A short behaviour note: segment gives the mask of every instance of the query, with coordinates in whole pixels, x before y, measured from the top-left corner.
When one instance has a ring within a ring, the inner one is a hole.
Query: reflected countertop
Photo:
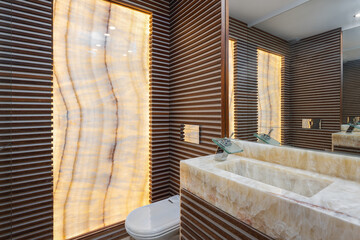
[[[355,132],[349,133],[343,132],[339,132],[337,133],[333,133],[332,136],[332,145],[335,146],[342,146],[347,147],[360,148],[360,132]]]

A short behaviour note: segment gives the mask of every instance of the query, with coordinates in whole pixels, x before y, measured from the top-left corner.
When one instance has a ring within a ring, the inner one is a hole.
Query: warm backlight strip
[[[234,80],[235,74],[234,70],[235,64],[235,41],[233,40],[229,40],[229,79],[228,83],[229,95],[229,134],[235,133],[235,97],[234,90],[235,92]]]
[[[282,60],[281,56],[266,52],[267,51],[258,50],[258,133],[268,133],[270,129],[274,129],[270,136],[280,142],[281,142],[281,82]]]
[[[54,239],[67,239],[124,220],[130,211],[149,203],[149,119],[150,37],[150,15],[148,14],[102,0],[56,0],[54,7],[54,207]]]

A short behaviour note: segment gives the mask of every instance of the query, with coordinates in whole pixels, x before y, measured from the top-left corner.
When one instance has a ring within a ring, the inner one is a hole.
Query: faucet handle
[[[272,127],[267,135],[270,136],[274,129]]]

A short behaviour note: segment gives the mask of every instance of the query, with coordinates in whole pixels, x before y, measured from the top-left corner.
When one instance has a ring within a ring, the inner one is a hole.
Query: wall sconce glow
[[[235,78],[235,41],[231,40],[229,40],[229,88],[228,86],[229,102],[228,106],[229,108],[229,134],[235,133],[235,99],[234,101],[235,96],[235,92],[234,88]]]
[[[54,4],[54,104],[53,110],[54,146],[53,162],[54,166],[54,239],[68,239],[124,220],[132,210],[149,203],[150,101],[150,15],[145,13],[102,0],[56,0]],[[104,37],[99,42],[99,33],[103,33],[108,31],[108,25],[120,30],[112,32],[111,39]],[[125,58],[121,56],[129,51],[129,40],[138,50]],[[102,52],[92,46],[103,47]]]

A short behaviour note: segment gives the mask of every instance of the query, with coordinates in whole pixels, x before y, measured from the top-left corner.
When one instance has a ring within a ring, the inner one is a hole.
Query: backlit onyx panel
[[[149,169],[150,95],[149,91],[150,81],[150,43],[151,15],[106,1],[97,0],[93,1],[83,0],[79,1],[56,1],[54,20],[54,239],[69,238],[125,220],[126,216],[134,209],[149,203]]]

